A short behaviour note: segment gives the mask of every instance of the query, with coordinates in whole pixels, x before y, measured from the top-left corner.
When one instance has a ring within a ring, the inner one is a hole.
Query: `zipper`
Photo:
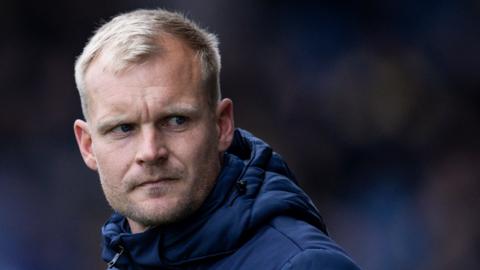
[[[115,264],[121,255],[123,254],[124,250],[123,246],[120,245],[118,246],[119,250],[120,251],[118,251],[110,262],[108,262],[108,268],[106,269],[112,269]]]

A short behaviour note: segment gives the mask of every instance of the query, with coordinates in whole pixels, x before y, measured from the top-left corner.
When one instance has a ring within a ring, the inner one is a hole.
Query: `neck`
[[[150,227],[148,226],[146,226],[135,221],[129,218],[127,218],[128,223],[130,227],[131,233],[133,234],[137,233],[141,233],[145,231]]]

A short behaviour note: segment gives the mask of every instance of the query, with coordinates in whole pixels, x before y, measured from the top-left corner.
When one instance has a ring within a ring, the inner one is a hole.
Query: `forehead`
[[[116,53],[112,53],[107,50],[105,50],[92,62],[87,70],[85,78],[87,95],[89,102],[89,107],[105,99],[111,99],[113,95],[124,95],[126,90],[131,96],[149,94],[176,95],[187,91],[191,95],[200,96],[206,96],[203,90],[202,72],[201,65],[198,55],[191,49],[177,38],[167,36],[158,41],[161,43],[161,49],[158,54],[147,59],[140,63],[129,64],[124,70],[117,71],[112,58],[117,57]],[[160,90],[163,89],[170,91],[146,91],[152,87]]]

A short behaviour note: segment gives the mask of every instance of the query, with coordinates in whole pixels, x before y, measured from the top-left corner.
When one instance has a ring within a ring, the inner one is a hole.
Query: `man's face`
[[[86,86],[88,90],[88,123],[78,119],[75,123],[75,133],[85,162],[91,169],[98,170],[103,190],[111,207],[127,217],[133,232],[143,231],[147,226],[165,224],[177,221],[187,216],[200,207],[212,188],[220,169],[220,155],[230,144],[233,134],[232,104],[229,99],[222,100],[213,110],[208,107],[207,95],[203,88],[200,63],[194,52],[176,39],[170,38],[164,40],[165,51],[160,56],[116,74],[109,71],[102,56],[90,65],[86,75]]]

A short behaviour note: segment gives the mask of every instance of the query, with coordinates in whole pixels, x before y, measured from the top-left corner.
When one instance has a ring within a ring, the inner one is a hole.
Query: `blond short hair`
[[[100,27],[90,39],[84,48],[82,53],[77,59],[75,65],[75,80],[80,97],[83,114],[87,119],[88,98],[85,87],[85,75],[90,65],[104,50],[108,49],[109,55],[109,66],[115,73],[123,71],[133,65],[143,63],[155,56],[162,50],[161,39],[162,35],[168,34],[184,42],[196,53],[200,60],[205,89],[207,91],[209,105],[212,109],[221,96],[220,89],[219,75],[221,67],[217,36],[203,29],[180,13],[167,11],[162,9],[146,10],[142,9],[118,15]]]

